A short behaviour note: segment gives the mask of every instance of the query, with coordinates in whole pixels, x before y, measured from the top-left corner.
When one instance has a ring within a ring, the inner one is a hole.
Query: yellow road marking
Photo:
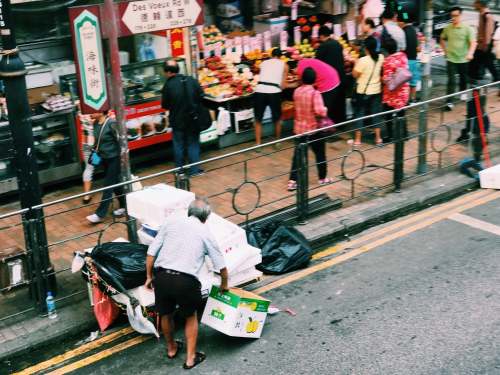
[[[376,248],[395,239],[405,236],[418,230],[424,228],[444,219],[455,213],[463,211],[499,198],[500,192],[496,191],[472,202],[464,204],[447,211],[407,228],[401,230],[384,237],[358,249],[354,250],[342,255],[310,267],[304,270],[300,271],[252,291],[256,294],[263,293],[301,279],[305,277],[340,263]]]
[[[24,375],[35,374],[35,373],[57,365],[68,360],[72,358],[80,355],[97,348],[104,344],[111,342],[120,337],[134,332],[131,327],[127,327],[107,335],[101,338],[91,342],[83,345],[77,348],[56,356],[46,361],[40,363],[36,365],[23,370],[12,375]]]
[[[352,247],[369,240],[379,238],[391,231],[413,223],[425,218],[436,214],[439,212],[448,210],[452,207],[458,206],[470,201],[473,201],[487,195],[495,193],[495,191],[489,190],[481,190],[456,199],[443,205],[431,208],[423,212],[414,214],[408,218],[357,238],[350,241],[335,245],[313,255],[312,259],[315,260],[323,258],[334,254],[343,251],[344,249]]]
[[[443,205],[412,216],[407,219],[348,242],[334,246],[322,252],[318,253],[314,259],[320,259],[346,248],[366,241],[372,239],[379,238],[371,243],[358,249],[353,250],[345,254],[312,266],[307,269],[300,271],[264,286],[254,291],[256,293],[263,293],[301,279],[305,277],[345,261],[376,248],[395,239],[402,237],[421,229],[443,220],[455,214],[496,199],[500,198],[500,191],[482,190],[470,194]],[[153,336],[138,336],[115,346],[48,373],[54,375],[64,374],[87,366],[128,348],[148,340]],[[393,230],[429,217],[431,218],[422,221],[413,226],[394,232]],[[44,363],[50,362],[58,356]],[[31,374],[34,372],[29,372],[25,374]]]
[[[455,221],[469,226],[480,230],[489,232],[498,236],[500,236],[500,226],[495,225],[488,222],[471,217],[463,214],[457,213],[448,218]]]
[[[139,336],[128,340],[110,348],[104,350],[100,352],[88,357],[67,365],[60,368],[50,372],[46,374],[50,375],[59,375],[66,374],[70,372],[74,371],[92,364],[116,353],[146,341],[152,338],[154,336]]]

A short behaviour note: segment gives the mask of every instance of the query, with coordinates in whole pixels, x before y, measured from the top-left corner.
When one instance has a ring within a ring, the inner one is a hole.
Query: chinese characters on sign
[[[199,0],[143,0],[141,1],[133,1],[120,4],[121,20],[129,34],[136,34],[192,26],[202,22],[202,7],[203,1]]]
[[[103,107],[107,102],[108,97],[106,85],[104,63],[102,54],[101,35],[98,17],[89,11],[85,10],[73,20],[73,30],[75,41],[78,65],[78,71],[80,78],[82,105],[82,113],[88,113],[105,110]]]

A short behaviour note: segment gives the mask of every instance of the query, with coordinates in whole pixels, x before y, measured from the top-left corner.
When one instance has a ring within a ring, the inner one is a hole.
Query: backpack
[[[383,26],[381,35],[380,40],[380,47],[381,51],[383,51],[386,56],[387,54],[387,47],[386,49],[387,44],[391,41],[395,41],[391,34],[388,31],[386,27],[387,26]]]

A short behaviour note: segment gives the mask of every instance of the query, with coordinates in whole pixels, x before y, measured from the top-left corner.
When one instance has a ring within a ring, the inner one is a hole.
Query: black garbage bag
[[[146,255],[148,246],[144,245],[125,242],[109,242],[98,245],[94,248],[91,254],[91,258],[96,261],[95,264],[101,278],[113,287],[117,288],[121,285],[126,289],[131,289],[143,285],[146,279]],[[99,272],[101,266],[105,268],[105,272]]]
[[[279,223],[272,221],[270,222],[250,225],[247,229],[247,239],[249,244],[257,248],[262,249],[266,243],[271,237],[276,230],[280,225]]]
[[[299,231],[292,227],[284,226],[280,226],[274,232],[262,248],[262,263],[256,268],[267,274],[281,274],[305,267],[310,261],[312,254],[312,250],[307,240]]]

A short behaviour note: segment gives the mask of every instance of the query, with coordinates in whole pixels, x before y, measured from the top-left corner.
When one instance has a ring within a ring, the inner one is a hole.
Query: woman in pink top
[[[390,38],[386,43],[386,49],[389,54],[384,60],[383,69],[383,75],[382,79],[384,83],[382,101],[384,105],[384,110],[387,111],[396,109],[400,109],[408,105],[410,94],[410,87],[408,81],[392,91],[389,90],[387,84],[395,73],[398,68],[409,68],[407,56],[404,52],[398,51],[397,42]],[[389,115],[386,119],[386,129],[387,133],[383,143],[392,142],[393,138],[392,120],[395,115]],[[402,110],[397,113],[397,117],[404,118],[405,114],[405,110]],[[407,136],[406,122],[403,131],[403,137]]]
[[[324,105],[321,93],[314,88],[316,77],[316,72],[309,67],[304,69],[302,76],[302,85],[294,91],[294,97],[295,112],[294,127],[294,133],[298,135],[309,132],[317,128],[317,116],[326,116],[328,110]],[[331,183],[331,179],[327,178],[327,168],[325,144],[325,140],[322,135],[318,132],[303,140],[308,141],[315,155],[320,185]],[[297,150],[296,148],[293,158],[291,171],[287,189],[290,191],[296,190],[297,186]]]
[[[297,72],[300,78],[303,72],[306,68],[312,68],[316,73],[316,79],[315,88],[321,93],[324,103],[328,109],[328,117],[332,119],[336,118],[334,113],[335,111],[335,105],[339,103],[334,103],[334,91],[340,84],[340,77],[336,69],[318,59],[304,59],[299,61]]]

